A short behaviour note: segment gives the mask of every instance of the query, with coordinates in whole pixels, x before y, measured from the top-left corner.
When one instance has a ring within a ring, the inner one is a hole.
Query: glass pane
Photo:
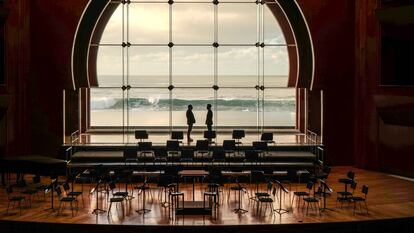
[[[289,71],[289,63],[287,47],[285,46],[270,47],[268,46],[264,48],[264,85],[267,87],[287,87]]]
[[[283,126],[290,126],[294,127],[296,124],[296,92],[294,88],[268,88],[264,90],[265,97],[264,114],[265,117],[264,126],[270,127]]]
[[[257,115],[258,101],[257,103],[258,92],[255,88],[227,88],[225,89],[219,89],[218,93],[217,104],[217,111],[218,109],[217,118],[217,124],[220,126],[257,126]]]
[[[122,56],[123,56],[122,52],[123,48],[120,46],[101,46],[98,48],[97,61],[97,73],[98,83],[99,87],[121,87],[123,84],[122,76],[123,66]]]
[[[214,41],[214,5],[210,3],[199,3],[197,4],[173,4],[172,25],[172,36],[174,44],[212,44]]]
[[[166,88],[150,88],[146,89],[132,88],[129,91],[128,107],[129,113],[129,127],[156,126],[169,126],[169,90]]]
[[[211,104],[213,105],[212,109],[214,113],[214,90],[210,88],[194,89],[189,88],[181,89],[178,88],[173,90],[172,94],[173,98],[173,102],[172,123],[173,126],[187,126],[186,113],[189,104],[193,105],[193,113],[195,117],[196,122],[193,126],[201,126],[206,127],[205,123],[207,111],[206,108],[207,104]]]
[[[158,4],[136,3],[130,3],[129,6],[129,39],[130,43],[134,44],[141,43],[159,44],[163,44],[167,45],[169,41],[169,9],[168,4]]]
[[[117,44],[121,45],[122,43],[122,17],[123,19],[122,8],[123,8],[122,4],[119,4],[107,23],[101,37],[100,44]],[[110,7],[114,7],[113,3],[112,5],[111,3]]]
[[[211,47],[173,47],[172,56],[172,82],[175,87],[212,87],[214,84],[214,49]]]
[[[219,26],[218,31],[219,44],[229,44],[233,43],[241,44],[239,43],[248,44],[255,44],[257,41],[257,33],[256,29],[257,19],[257,4],[219,4],[218,19]]]
[[[133,87],[169,87],[169,47],[129,47],[129,84]]]
[[[123,97],[123,92],[121,88],[90,88],[90,122],[91,126],[113,126],[122,127],[124,122],[123,121],[123,108],[126,107]]]
[[[273,4],[267,4],[263,6],[264,22],[263,20],[264,32],[264,40],[265,44],[286,44],[286,43],[285,39],[278,22],[269,7],[272,7]]]
[[[219,47],[218,60],[218,83],[220,87],[252,87],[256,86],[258,82],[257,71],[258,48],[254,47],[229,47]]]

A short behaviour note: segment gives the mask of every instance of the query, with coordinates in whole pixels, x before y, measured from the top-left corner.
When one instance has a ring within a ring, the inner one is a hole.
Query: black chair
[[[147,139],[148,139],[148,134],[146,130],[136,130],[135,133],[135,139],[140,140],[138,141],[142,142]]]
[[[110,185],[111,190],[112,188],[112,194],[113,194],[111,198],[109,198],[110,206],[109,204],[108,212],[108,216],[109,216],[111,212],[111,208],[113,203],[120,204],[121,204],[122,211],[123,217],[124,215],[124,201],[126,200],[126,196],[122,195],[116,195],[117,193],[116,191],[114,194],[113,189],[115,189],[115,184],[111,182]],[[112,187],[111,189],[111,184],[113,184]]]
[[[297,205],[299,208],[301,201],[301,199],[310,195],[310,192],[302,191],[297,191],[293,192],[292,205],[292,207],[295,199],[296,197],[297,199]],[[314,183],[310,182],[306,184],[306,188],[309,190],[310,189],[312,189],[313,184]]]
[[[138,161],[137,156],[137,150],[134,148],[124,148],[123,155],[125,163],[125,166],[127,163],[136,162]]]
[[[233,130],[232,135],[232,139],[238,140],[236,141],[236,145],[241,145],[243,144],[240,140],[245,137],[245,131],[243,130]]]
[[[128,192],[126,191],[116,191],[116,185],[114,181],[110,181],[112,182],[109,182],[109,188],[111,191],[113,197],[121,197],[125,199],[128,197]]]
[[[66,203],[70,203],[71,210],[72,214],[73,217],[74,215],[73,209],[74,211],[73,203],[75,202],[77,210],[78,208],[78,202],[75,197],[71,196],[64,196],[62,192],[61,188],[59,185],[55,187],[55,192],[57,193],[59,201],[59,205],[57,213],[58,216],[62,211],[65,206]]]
[[[204,131],[204,137],[208,142],[210,144],[216,144],[214,140],[215,138],[216,140],[216,131]]]
[[[206,154],[207,155],[210,153],[209,148],[209,141],[207,140],[197,140],[196,145],[195,152],[195,156],[197,159],[201,159],[201,161],[203,161],[207,158]],[[202,156],[200,157],[199,158],[199,153]]]
[[[275,144],[275,141],[273,139],[273,133],[263,133],[261,134],[261,138],[260,140],[267,143],[271,143]]]
[[[359,203],[364,202],[366,210],[366,213],[369,214],[367,203],[366,203],[368,191],[369,190],[368,186],[364,185],[363,184],[362,190],[362,194],[364,194],[364,196],[354,196],[353,195],[352,200],[354,203],[354,210],[353,212],[355,215],[356,211],[356,203]],[[361,209],[361,205],[360,203],[360,207]]]
[[[347,188],[348,190],[348,185],[352,185],[350,184],[354,183],[355,173],[353,171],[349,171],[347,174],[347,178],[342,178],[338,180],[340,184],[341,183],[342,183],[346,186],[345,187],[344,191],[346,192],[348,191]]]
[[[340,202],[342,207],[343,202],[352,201],[352,198],[354,194],[354,192],[357,186],[357,182],[353,182],[350,186],[350,187],[352,191],[351,192],[347,190],[348,191],[341,191],[337,192],[337,203]]]
[[[167,154],[167,160],[170,161],[177,161],[180,159],[181,155],[179,141],[173,140],[168,140],[166,144]]]
[[[257,152],[258,152],[259,157],[264,155],[264,153],[268,151],[268,146],[267,142],[263,141],[254,141],[252,144],[253,150]]]
[[[320,213],[319,209],[319,198],[315,197],[315,195],[313,196],[308,196],[303,198],[304,202],[304,205],[307,204],[306,213],[307,215],[308,213],[309,207],[310,205],[314,205],[316,210]],[[311,190],[315,184],[316,183],[310,182],[308,182],[307,187],[307,188],[310,194]]]
[[[223,143],[223,148],[225,155],[232,155],[234,156],[235,154],[236,144],[235,140],[224,140]]]
[[[152,149],[152,142],[139,142],[138,145],[138,160],[143,162],[152,161],[153,161],[154,157],[155,157],[154,152]]]
[[[69,183],[65,182],[64,184],[63,182],[63,188],[65,192],[66,196],[73,197],[75,197],[77,199],[80,195],[82,199],[82,204],[84,208],[84,204],[83,193],[80,191],[74,191],[73,189],[73,185],[71,190]]]
[[[183,132],[181,131],[172,131],[171,134],[171,139],[176,141],[180,143],[182,143],[183,138],[184,136],[183,137]]]
[[[267,196],[266,197],[270,195],[268,192],[262,192],[259,187],[260,187],[260,183],[264,183],[265,182],[265,178],[264,171],[258,170],[252,170],[251,173],[251,181],[253,181],[256,185],[255,193],[255,197],[251,199],[258,200],[259,197]],[[267,191],[269,191],[268,189]]]
[[[7,198],[8,200],[8,204],[6,212],[6,215],[8,215],[10,204],[12,202],[14,207],[16,202],[18,205],[20,216],[21,214],[22,205],[22,201],[26,200],[24,196],[14,195],[13,194],[13,190],[11,186],[8,186],[6,189]]]

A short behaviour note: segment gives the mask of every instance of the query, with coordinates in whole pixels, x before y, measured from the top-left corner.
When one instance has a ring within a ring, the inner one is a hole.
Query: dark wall
[[[347,0],[337,0],[333,1],[329,0],[300,0],[298,1],[308,22],[312,37],[314,46],[315,62],[315,72],[313,90],[308,97],[309,109],[308,123],[312,131],[318,131],[317,127],[320,127],[320,107],[320,94],[318,93],[320,89],[324,89],[324,120],[323,127],[324,143],[326,147],[327,159],[330,164],[341,165],[352,165],[354,161],[353,156],[353,146],[354,110],[354,64],[355,54],[354,50],[355,42],[355,2]]]
[[[400,86],[382,86],[380,82],[381,74],[381,50],[381,23],[375,13],[377,9],[381,8],[390,7],[389,5],[382,5],[376,0],[369,0],[365,1],[358,1],[356,5],[356,50],[355,101],[356,105],[355,126],[355,146],[354,150],[355,158],[355,164],[359,167],[377,170],[414,177],[414,175],[411,157],[414,151],[414,133],[412,120],[406,120],[411,118],[406,116],[413,116],[414,110],[414,87]],[[391,7],[394,7],[398,1],[394,1]]]

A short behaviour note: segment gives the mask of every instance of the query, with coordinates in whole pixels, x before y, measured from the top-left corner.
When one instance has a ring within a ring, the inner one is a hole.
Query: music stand
[[[216,144],[214,140],[213,142],[213,139],[216,139],[216,131],[204,131],[203,135],[205,139],[207,139],[209,143],[210,144],[214,144],[212,143]]]
[[[183,132],[181,131],[172,131],[171,134],[171,139],[174,140],[179,141],[177,142],[182,143],[183,137]]]
[[[281,215],[282,214],[287,213],[290,211],[286,209],[282,209],[282,190],[285,193],[289,193],[289,190],[284,187],[278,180],[275,180],[274,183],[276,183],[279,187],[280,191],[278,192],[280,193],[279,200],[279,209],[274,209],[275,212]]]
[[[323,206],[324,207],[320,208],[320,212],[323,212],[327,210],[333,211],[335,210],[326,207],[326,196],[333,192],[333,190],[328,186],[324,180],[320,179],[319,178],[319,182],[322,184],[323,188],[322,194],[323,196]]]
[[[141,143],[144,139],[148,139],[148,134],[146,130],[136,130],[135,133],[135,139],[141,140],[140,141]]]
[[[236,213],[243,214],[248,212],[248,210],[243,209],[242,206],[242,199],[241,195],[242,191],[246,192],[242,186],[240,184],[237,178],[236,177],[236,181],[238,188],[239,195],[238,204],[238,208],[234,209],[235,214]]]
[[[151,211],[150,209],[146,209],[145,207],[146,193],[145,195],[146,191],[146,187],[147,179],[145,179],[142,186],[141,187],[141,191],[143,192],[142,203],[142,209],[136,210],[137,213],[141,214],[145,214]],[[139,200],[138,198],[137,200]]]
[[[57,178],[53,178],[51,181],[51,182],[47,188],[44,192],[46,193],[51,191],[51,207],[47,209],[44,210],[51,210],[53,212],[55,211],[54,204],[54,195],[53,195],[57,182]]]
[[[96,192],[96,208],[92,211],[92,215],[93,214],[99,215],[99,213],[103,213],[107,211],[106,210],[100,209],[99,206],[99,186],[103,181],[101,177],[101,170],[103,166],[104,165],[100,164],[95,167],[95,174],[97,182],[95,187],[90,191],[90,194],[93,194],[93,192]]]

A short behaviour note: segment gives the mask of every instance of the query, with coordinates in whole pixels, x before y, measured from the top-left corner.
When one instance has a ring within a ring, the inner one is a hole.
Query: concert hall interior
[[[414,151],[414,0],[76,0],[64,1],[42,0],[0,0],[0,232],[169,232],[380,232],[412,232],[414,228],[414,168],[411,157]]]

